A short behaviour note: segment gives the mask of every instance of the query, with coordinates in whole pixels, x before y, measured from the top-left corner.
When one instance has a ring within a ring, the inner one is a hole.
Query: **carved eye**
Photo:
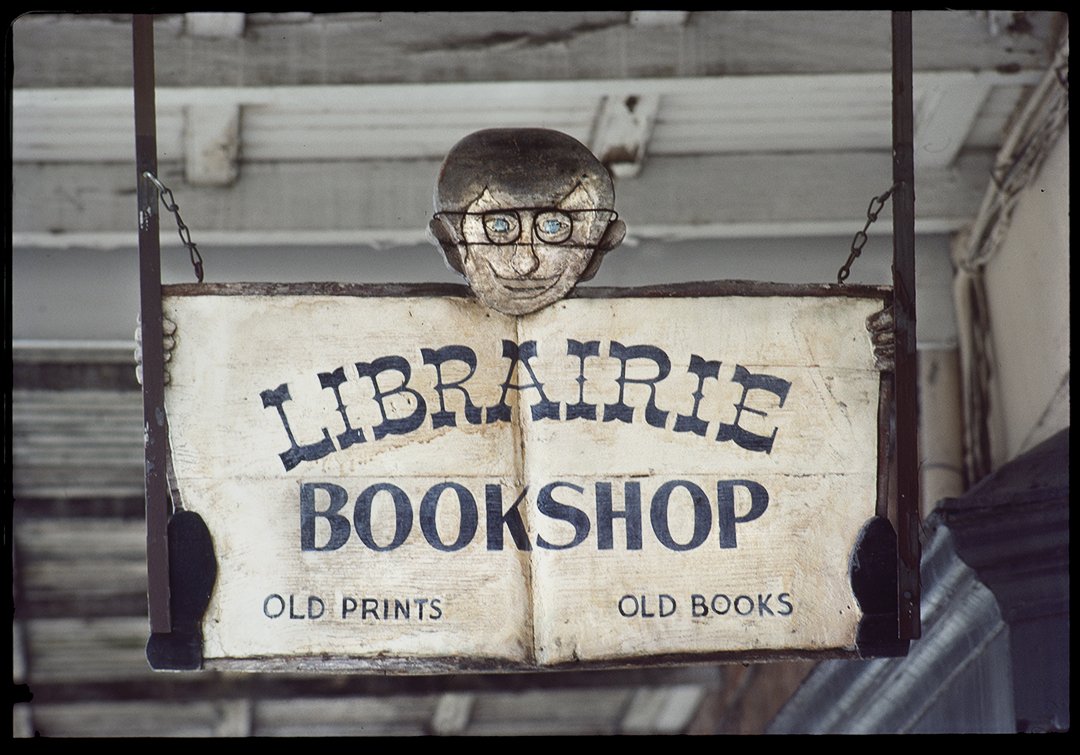
[[[534,234],[542,241],[553,244],[565,242],[570,236],[572,231],[572,222],[570,216],[561,212],[545,212],[537,216],[534,228]]]
[[[498,244],[510,243],[516,240],[520,233],[520,223],[516,213],[499,212],[484,214],[484,228],[489,241]]]

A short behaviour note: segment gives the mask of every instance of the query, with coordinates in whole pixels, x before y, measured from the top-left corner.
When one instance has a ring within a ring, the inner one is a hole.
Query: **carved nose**
[[[512,269],[520,276],[527,276],[537,269],[539,262],[530,244],[516,244],[510,262]]]

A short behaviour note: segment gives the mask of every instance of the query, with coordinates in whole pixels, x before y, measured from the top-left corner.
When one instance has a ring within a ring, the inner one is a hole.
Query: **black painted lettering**
[[[358,605],[354,597],[344,596],[342,600],[342,605],[341,618],[347,618],[350,613],[355,612]]]
[[[735,419],[731,425],[720,423],[716,441],[733,440],[738,446],[751,451],[763,451],[770,454],[778,429],[774,427],[770,436],[764,436],[753,433],[739,426],[739,421],[744,411],[761,416],[767,416],[767,412],[746,406],[746,397],[752,389],[764,390],[774,394],[779,398],[778,407],[783,407],[791,385],[789,381],[771,375],[750,373],[743,365],[736,365],[733,380],[743,386],[742,398],[734,405],[736,410]]]
[[[636,615],[638,610],[638,606],[636,597],[632,595],[623,595],[618,602],[618,612],[624,617],[632,617]]]
[[[272,619],[280,617],[284,613],[286,604],[282,596],[275,594],[271,594],[264,600],[263,607],[263,612],[265,616]]]
[[[734,608],[736,613],[741,616],[746,616],[753,612],[755,605],[754,600],[750,597],[746,595],[738,595],[734,601]],[[745,608],[741,610],[740,605]]]
[[[358,496],[354,509],[354,527],[363,544],[373,551],[390,551],[400,546],[406,539],[411,531],[413,520],[411,503],[405,491],[395,485],[388,483],[379,483],[368,487]],[[372,533],[372,505],[376,495],[382,491],[390,494],[394,506],[395,524],[395,535],[389,544],[382,546],[375,542]]]
[[[437,381],[434,387],[438,395],[440,410],[431,414],[432,428],[456,427],[456,413],[447,410],[445,402],[445,391],[452,389],[460,390],[464,398],[464,414],[468,424],[480,424],[482,409],[473,404],[469,393],[463,386],[475,373],[477,366],[477,357],[472,349],[463,345],[452,345],[436,349],[422,348],[421,353],[424,364],[434,365],[436,371]],[[469,367],[468,374],[460,380],[449,383],[445,382],[441,366],[449,361],[461,361]]]
[[[724,594],[715,594],[711,600],[711,605],[713,612],[719,615],[725,615],[732,607],[730,598]],[[722,609],[718,607],[718,599],[722,599],[723,602],[719,604],[724,606]]]
[[[600,341],[594,340],[583,343],[569,338],[567,352],[570,356],[577,356],[579,360],[579,375],[575,378],[579,388],[578,402],[566,405],[566,421],[579,418],[591,420],[596,420],[596,405],[584,402],[584,386],[587,381],[584,374],[585,370],[585,360],[589,357],[595,357],[599,356]]]
[[[444,482],[435,485],[426,493],[421,503],[419,516],[422,531],[427,542],[439,551],[450,552],[460,550],[472,541],[478,525],[478,514],[475,500],[471,492],[460,484],[452,482]],[[447,490],[455,491],[460,513],[458,536],[454,542],[447,544],[442,541],[437,526],[437,508],[443,492]]]
[[[573,539],[564,544],[552,544],[541,535],[537,534],[537,547],[553,550],[562,550],[574,547],[584,541],[590,530],[590,522],[588,516],[578,508],[555,500],[552,495],[553,490],[560,487],[568,488],[582,494],[585,488],[566,482],[554,482],[546,485],[540,490],[537,501],[538,511],[547,517],[567,522],[573,526],[575,533]]]
[[[332,551],[338,549],[349,539],[351,527],[347,517],[337,513],[348,501],[348,493],[344,487],[330,483],[302,483],[300,489],[300,539],[302,551]],[[326,544],[320,547],[316,545],[316,517],[325,518],[330,527],[330,535]],[[329,505],[322,511],[315,509],[315,490],[321,490],[329,494]]]
[[[378,609],[378,600],[374,598],[361,598],[361,619],[366,620],[370,614],[374,619],[379,620]]]
[[[677,602],[673,596],[666,594],[659,594],[658,599],[659,617],[666,617],[674,614],[677,608]]]
[[[418,610],[418,620],[424,620],[424,609],[428,602],[427,598],[416,598],[414,602],[416,603]]]
[[[430,602],[431,611],[430,620],[438,620],[442,617],[443,613],[441,605],[441,598],[432,598]]]
[[[407,600],[403,601],[395,598],[394,618],[398,619],[402,618],[408,620],[410,616],[410,602]]]
[[[751,480],[723,480],[717,482],[717,500],[719,543],[721,548],[737,548],[736,525],[757,519],[767,510],[769,499],[768,491],[759,483]],[[749,491],[751,502],[748,512],[740,517],[735,514],[735,487],[742,487]]]
[[[760,616],[770,615],[771,616],[775,614],[769,606],[769,600],[773,597],[771,593],[763,596],[760,592],[757,596],[757,600],[758,612]]]
[[[319,596],[309,596],[307,606],[307,615],[309,619],[318,619],[325,613],[325,604]],[[316,608],[318,612],[316,614]]]
[[[374,400],[378,403],[383,421],[372,428],[373,437],[377,440],[391,434],[402,435],[414,431],[422,424],[426,414],[426,402],[418,392],[408,386],[411,376],[411,368],[407,360],[400,356],[392,355],[377,358],[370,363],[362,362],[355,363],[359,377],[370,377],[375,391]],[[412,413],[406,417],[391,419],[387,413],[385,399],[400,394],[410,394],[416,404]],[[388,391],[381,391],[378,382],[378,376],[382,373],[391,371],[400,373],[403,379],[400,385]]]
[[[366,442],[361,428],[353,428],[346,412],[346,407],[343,402],[340,392],[340,385],[347,381],[343,367],[338,367],[333,372],[317,374],[323,389],[331,388],[334,394],[337,405],[337,409],[342,418],[345,430],[337,436],[338,445],[342,450],[354,444]]]
[[[530,407],[532,420],[547,419],[559,419],[559,403],[550,401],[543,390],[543,384],[539,381],[528,361],[537,355],[536,341],[530,340],[519,345],[512,341],[503,339],[503,357],[510,360],[506,379],[503,383],[501,396],[498,404],[487,408],[486,423],[492,423],[498,421],[511,421],[511,410],[506,401],[509,390],[523,391],[529,389],[535,389],[539,395],[539,401]],[[516,365],[523,366],[531,379],[532,383],[518,384],[512,383]]]
[[[666,547],[674,551],[682,551],[691,550],[701,545],[707,537],[712,524],[711,510],[707,496],[696,484],[683,480],[674,480],[662,484],[653,497],[650,512],[653,530],[658,540]],[[690,540],[685,543],[677,543],[671,535],[669,523],[669,503],[672,492],[677,488],[682,488],[690,492],[694,519],[693,531]]]
[[[322,428],[323,438],[315,443],[300,445],[296,440],[283,407],[284,403],[291,400],[287,384],[282,384],[275,389],[262,391],[260,395],[264,409],[274,405],[291,444],[290,450],[278,454],[286,471],[293,469],[302,461],[312,461],[325,457],[336,450],[327,428]]]
[[[705,596],[698,594],[691,594],[691,615],[694,617],[705,617],[708,613],[708,607],[705,601]]]
[[[669,412],[658,409],[655,402],[656,394],[656,384],[666,378],[670,372],[670,360],[667,354],[660,348],[650,345],[625,346],[618,342],[611,341],[609,355],[620,360],[620,374],[617,380],[619,387],[619,395],[617,403],[604,405],[603,422],[618,420],[627,423],[632,422],[633,408],[624,402],[625,388],[628,383],[647,385],[649,389],[649,398],[645,408],[645,419],[649,425],[662,428]],[[656,376],[649,378],[627,378],[627,365],[630,359],[648,359],[653,361],[657,368]]]
[[[302,614],[297,614],[295,611],[295,595],[289,595],[289,619],[303,619],[306,617]]]
[[[611,482],[595,482],[597,546],[599,550],[613,550],[613,520],[618,517],[625,520],[626,550],[640,550],[642,546],[641,502],[640,483],[632,480],[624,483],[624,509],[617,511],[613,510]]]
[[[641,594],[640,599],[640,614],[642,618],[653,618],[656,614],[653,612],[649,612],[647,608],[646,596]]]
[[[529,551],[531,548],[518,507],[525,499],[527,488],[523,489],[509,509],[504,512],[503,507],[502,489],[500,485],[490,484],[485,485],[487,546],[487,550],[503,550],[503,527],[508,530],[518,550]]]
[[[778,615],[783,616],[787,616],[793,614],[793,605],[790,601],[791,597],[789,593],[782,593],[777,596],[777,602],[783,606],[783,608],[777,610]]]
[[[692,354],[690,360],[688,371],[698,376],[698,382],[696,390],[692,395],[694,402],[692,412],[688,415],[677,415],[674,426],[674,432],[691,432],[703,438],[706,434],[708,422],[698,417],[698,411],[703,395],[703,385],[707,378],[718,379],[721,361],[707,361],[696,354]]]

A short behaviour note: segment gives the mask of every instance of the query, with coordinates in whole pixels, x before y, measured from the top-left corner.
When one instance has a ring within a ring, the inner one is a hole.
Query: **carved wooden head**
[[[429,226],[451,268],[464,276],[480,302],[504,314],[518,315],[536,311],[566,296],[580,280],[588,280],[595,274],[605,253],[621,243],[626,227],[616,216],[612,180],[606,169],[584,145],[566,134],[546,129],[493,129],[476,132],[462,139],[449,151],[440,171],[434,195],[435,213]]]

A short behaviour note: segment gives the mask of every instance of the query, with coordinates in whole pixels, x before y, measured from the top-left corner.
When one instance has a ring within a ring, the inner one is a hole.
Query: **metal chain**
[[[855,259],[861,255],[864,246],[868,239],[867,231],[872,223],[876,221],[886,202],[899,184],[895,184],[879,196],[874,197],[870,202],[867,211],[867,220],[863,229],[856,233],[852,242],[850,254],[847,260],[839,270],[837,276],[837,284],[842,286],[850,274],[850,268]]]
[[[189,255],[198,282],[202,284],[204,276],[202,257],[197,248],[196,244],[192,241],[189,228],[183,221],[180,215],[178,205],[175,201],[172,191],[150,172],[146,171],[142,175],[157,187],[162,201],[166,209],[174,214],[178,228],[178,233],[182,243],[189,251]]]

